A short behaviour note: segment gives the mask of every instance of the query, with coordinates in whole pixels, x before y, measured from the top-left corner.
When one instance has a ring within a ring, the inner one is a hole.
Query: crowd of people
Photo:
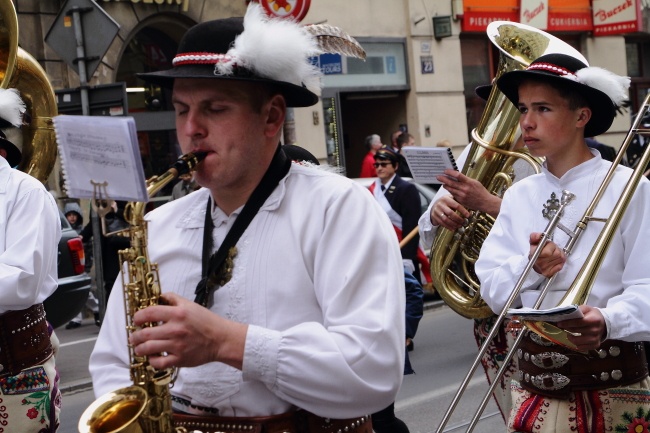
[[[629,80],[567,54],[549,54],[536,59],[526,69],[504,73],[494,84],[519,111],[520,138],[511,145],[543,160],[539,174],[515,164],[515,183],[498,196],[464,172],[450,169],[437,178],[441,187],[423,215],[416,186],[402,178],[412,176],[401,149],[416,142],[406,130],[397,131],[386,146],[377,134],[368,135],[361,175],[375,178],[369,189],[324,166],[305,149],[280,143],[288,107],[310,107],[318,103],[318,70],[308,60],[318,44],[295,23],[265,18],[261,5],[250,3],[245,17],[214,20],[195,25],[183,36],[171,69],[141,74],[141,79],[172,91],[178,142],[183,153],[205,153],[193,174],[180,178],[169,202],[145,214],[149,260],[158,264],[161,294],[158,302],[126,312],[117,251],[129,246],[129,237],[104,235],[127,228],[122,201],[104,216],[102,239],[95,239],[78,203],[68,201],[63,212],[90,252],[93,242],[101,242],[107,310],[100,324],[97,298],[89,297],[88,306],[101,330],[88,364],[96,397],[133,385],[133,360],[146,363],[145,375],[174,370],[175,381],[170,393],[170,410],[155,421],[194,430],[209,431],[408,433],[410,428],[395,413],[395,400],[404,376],[415,372],[408,356],[423,312],[423,284],[431,281],[426,253],[442,230],[459,231],[476,211],[495,219],[475,265],[481,296],[493,312],[501,312],[518,280],[524,281],[513,307],[534,307],[542,287],[549,286],[541,308],[556,306],[599,240],[603,224],[608,231],[608,249],[587,300],[556,326],[566,331],[566,340],[550,340],[503,322],[497,341],[482,359],[489,381],[502,380],[495,396],[508,432],[562,432],[647,431],[650,419],[650,382],[643,344],[650,340],[649,275],[644,263],[643,243],[650,233],[650,183],[643,177],[613,225],[601,218],[614,212],[631,170],[621,165],[613,168],[602,145],[590,140],[606,132],[626,99]],[[15,168],[22,158],[20,144],[7,138],[10,130],[22,127],[25,108],[17,91],[1,89],[0,94],[0,217],[2,293],[0,300],[0,387],[7,431],[56,433],[62,404],[55,364],[58,340],[46,320],[42,303],[56,288],[56,244],[60,234],[57,204],[40,182]],[[545,232],[548,220],[559,214],[565,227],[577,226],[604,178],[612,179],[594,211],[600,219],[581,228],[580,242],[571,242],[576,231]],[[514,339],[521,334],[523,341],[504,378],[495,377],[504,351],[514,350]],[[474,332],[480,346],[497,315],[475,321]],[[457,162],[463,167],[474,144],[469,144]],[[124,318],[128,313],[133,327],[124,333]],[[142,417],[152,416],[158,405],[153,403]],[[79,327],[80,316],[66,326]],[[276,49],[262,43],[272,38]]]

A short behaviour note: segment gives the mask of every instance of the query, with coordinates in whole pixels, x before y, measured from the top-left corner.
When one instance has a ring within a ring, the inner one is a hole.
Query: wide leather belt
[[[21,371],[29,367],[42,364],[52,356],[53,350],[48,330],[43,304],[38,304],[24,310],[10,311],[0,314],[0,377],[17,375]]]
[[[629,385],[637,382],[648,376],[648,367],[642,342],[626,342],[618,340],[606,340],[597,351],[591,351],[587,354],[573,351],[567,348],[551,343],[532,332],[527,332],[516,355],[519,370],[515,376],[523,388],[531,392],[554,398],[568,398],[570,393],[576,391],[599,390]]]
[[[341,433],[345,432],[364,433],[373,433],[372,424],[369,415],[351,419],[332,419],[319,417],[305,411],[299,410],[294,412],[264,417],[231,417],[209,416],[199,416],[175,413],[173,417],[175,426],[187,428],[188,432],[213,433],[240,433],[244,432],[257,433]]]

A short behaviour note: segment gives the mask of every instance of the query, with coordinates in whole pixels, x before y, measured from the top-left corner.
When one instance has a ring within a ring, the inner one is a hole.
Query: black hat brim
[[[504,74],[497,80],[497,85],[500,91],[516,106],[518,106],[519,98],[518,88],[522,81],[526,79],[533,79],[537,81],[545,81],[552,85],[554,84],[564,86],[569,85],[574,87],[576,91],[585,97],[592,113],[591,117],[585,128],[584,133],[585,137],[592,137],[597,136],[607,131],[611,126],[616,115],[616,109],[613,104],[611,99],[603,92],[587,85],[540,70],[521,70],[517,71],[511,71]]]
[[[479,97],[485,101],[487,101],[490,95],[492,89],[492,85],[491,84],[489,85],[485,85],[479,86],[475,88],[475,94]]]
[[[318,103],[318,96],[303,86],[299,86],[288,82],[273,80],[260,77],[244,72],[240,69],[232,75],[218,75],[214,73],[214,65],[182,65],[172,69],[156,72],[135,74],[140,78],[150,83],[158,85],[165,88],[173,88],[175,78],[206,78],[218,80],[229,80],[259,83],[266,84],[278,90],[284,97],[288,107],[308,107]]]

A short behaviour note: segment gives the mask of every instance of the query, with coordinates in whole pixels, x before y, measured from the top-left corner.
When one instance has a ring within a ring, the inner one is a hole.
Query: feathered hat
[[[17,131],[15,128],[22,126],[23,117],[25,110],[25,105],[16,89],[0,89],[0,146],[6,150],[7,154],[6,159],[11,167],[15,167],[20,163],[22,156],[22,142],[20,134],[12,134],[12,131]]]
[[[589,66],[580,60],[565,54],[548,54],[538,58],[529,65],[525,70],[513,71],[504,74],[497,81],[497,86],[513,104],[518,105],[519,98],[518,91],[519,85],[524,79],[529,78],[561,84],[570,87],[585,97],[592,112],[591,118],[585,127],[585,137],[591,137],[599,135],[607,131],[611,125],[618,109],[627,103],[630,78],[617,75],[612,72],[602,68]]]
[[[251,1],[244,18],[228,18],[201,23],[189,29],[180,42],[177,54],[173,60],[173,69],[151,73],[137,74],[145,80],[166,87],[172,87],[174,78],[212,78],[267,83],[273,86],[283,94],[289,107],[304,107],[314,105],[318,100],[321,74],[319,69],[309,61],[309,57],[326,52],[339,52],[346,55],[365,56],[363,50],[355,40],[337,28],[330,26],[301,26],[296,21],[267,16],[259,4]]]

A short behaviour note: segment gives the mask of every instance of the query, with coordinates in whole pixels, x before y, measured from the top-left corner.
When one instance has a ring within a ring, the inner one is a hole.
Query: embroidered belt
[[[531,392],[554,398],[568,398],[570,393],[576,391],[599,390],[629,385],[637,382],[649,376],[643,342],[626,342],[618,340],[605,340],[598,350],[584,354],[552,343],[532,332],[527,332],[516,355],[519,370],[515,376],[523,388]]]
[[[262,417],[236,417],[202,416],[174,413],[173,418],[176,427],[183,427],[192,433],[240,433],[244,432],[257,433],[341,433],[345,432],[364,433],[372,433],[372,423],[369,415],[351,419],[333,419],[320,417],[302,410],[277,415]]]
[[[43,304],[38,304],[23,310],[5,312],[0,315],[0,377],[17,375],[21,370],[43,363],[52,356],[53,352],[44,310]]]

